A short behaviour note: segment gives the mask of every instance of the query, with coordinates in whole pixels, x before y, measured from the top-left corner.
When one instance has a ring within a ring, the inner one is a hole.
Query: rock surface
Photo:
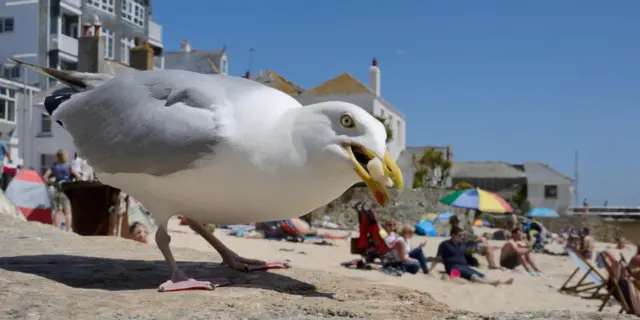
[[[180,249],[174,251],[177,258],[187,273],[202,280],[226,277],[233,281],[233,285],[219,288],[214,291],[198,291],[175,293],[158,293],[155,288],[167,278],[167,268],[157,248],[127,240],[108,237],[84,237],[59,231],[50,226],[25,222],[0,215],[0,313],[3,319],[323,319],[565,319],[633,319],[632,317],[597,313],[572,313],[567,311],[513,314],[480,315],[452,310],[424,293],[397,287],[382,287],[366,280],[342,277],[328,273],[293,268],[271,272],[243,273],[230,270],[210,261],[220,261],[218,256],[197,251]]]

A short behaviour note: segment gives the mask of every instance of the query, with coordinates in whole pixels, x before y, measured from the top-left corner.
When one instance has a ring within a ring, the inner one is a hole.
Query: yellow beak
[[[369,168],[365,169],[361,163],[356,158],[350,145],[344,146],[345,150],[350,157],[354,166],[354,170],[362,180],[371,190],[376,200],[381,206],[385,206],[389,203],[390,197],[387,187],[387,180],[391,179],[397,189],[401,191],[403,187],[403,177],[400,169],[396,163],[391,157],[387,149],[383,159],[375,162],[383,168],[377,168],[375,164]],[[358,146],[360,151],[366,155],[371,160],[378,158],[370,151],[364,148]],[[383,173],[383,175],[373,175],[378,179],[374,179],[368,169],[379,171]]]

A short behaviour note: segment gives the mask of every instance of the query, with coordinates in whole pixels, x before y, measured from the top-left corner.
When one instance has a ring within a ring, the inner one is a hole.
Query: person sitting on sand
[[[533,261],[532,256],[532,249],[528,242],[525,240],[521,230],[518,228],[511,230],[511,237],[501,249],[500,262],[501,267],[512,270],[521,265],[530,275],[542,275],[542,274]]]
[[[469,266],[465,257],[465,247],[463,243],[463,230],[458,227],[453,227],[451,231],[451,239],[444,241],[439,245],[436,258],[432,260],[431,267],[428,269],[433,270],[437,263],[443,263],[445,267],[445,272],[449,275],[451,275],[453,270],[457,270],[462,278],[469,280],[469,281],[497,286],[503,284],[509,285],[513,283],[513,279],[509,279],[505,281],[497,280],[489,280],[486,275],[483,274]]]
[[[129,238],[136,241],[143,243],[148,243],[148,231],[145,225],[139,222],[135,222],[129,226]]]
[[[393,243],[395,244],[393,250],[396,261],[398,261],[405,271],[415,275],[421,268],[424,274],[428,274],[429,270],[427,267],[427,261],[422,249],[426,245],[426,241],[419,244],[416,248],[412,249],[410,243],[411,240],[415,231],[414,227],[410,225],[405,225],[401,230],[398,237]]]
[[[467,250],[465,256],[468,261],[472,259],[478,263],[476,259],[472,257],[472,253],[476,253],[485,257],[486,260],[490,269],[499,269],[495,262],[494,255],[495,252],[502,248],[498,246],[494,246],[490,245],[487,238],[482,236],[477,236],[473,234],[465,233],[463,241]],[[451,229],[458,228],[463,229],[459,227],[459,220],[455,214],[450,218],[449,222]]]
[[[629,306],[636,316],[640,316],[640,296],[638,292],[638,288],[630,280],[630,276],[637,279],[640,274],[638,267],[640,266],[640,251],[632,258],[626,266],[623,262],[624,257],[620,252],[613,250],[607,250],[602,252],[602,258],[610,265],[611,273],[609,276],[609,281],[617,281],[619,286],[623,293],[623,297],[617,297],[617,299],[623,298]]]
[[[580,238],[580,244],[578,252],[583,258],[587,260],[592,259],[595,248],[596,241],[590,234],[590,230],[586,227],[581,230],[579,234]]]
[[[393,243],[397,240],[399,236],[395,233],[396,227],[396,222],[392,219],[390,219],[386,221],[385,222],[383,227],[384,231],[385,229],[386,235],[384,239],[388,246],[393,246]]]

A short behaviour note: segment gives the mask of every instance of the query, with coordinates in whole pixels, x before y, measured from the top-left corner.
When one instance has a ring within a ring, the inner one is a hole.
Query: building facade
[[[25,133],[26,126],[18,126],[17,123],[22,123],[30,117],[31,108],[29,107],[34,95],[40,91],[38,88],[0,78],[0,131],[2,135],[1,139],[6,143],[9,152],[15,164],[23,164],[24,155],[23,149],[18,147],[19,137]]]
[[[152,20],[150,0],[62,0],[32,1],[0,0],[0,77],[43,88],[47,87],[52,83],[33,71],[27,71],[6,60],[12,57],[26,62],[66,70],[76,70],[78,61],[78,42],[83,24],[100,21],[105,39],[105,58],[129,65],[129,51],[134,45],[134,40],[137,36],[146,41],[154,48],[155,68],[163,68],[162,26]]]

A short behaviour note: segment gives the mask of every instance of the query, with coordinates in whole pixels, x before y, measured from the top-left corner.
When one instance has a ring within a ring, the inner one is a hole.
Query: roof
[[[268,69],[267,69],[254,79],[261,83],[284,92],[292,96],[300,95],[305,91],[302,87],[290,81],[284,77]]]
[[[365,93],[373,93],[368,87],[358,80],[353,77],[349,73],[345,72],[336,77],[325,82],[315,87],[304,92],[302,95],[307,96],[313,95],[317,96],[334,95],[339,95]]]
[[[222,56],[227,52],[224,48],[220,50],[206,51],[176,52],[164,52],[164,69],[176,69],[208,74],[219,73],[220,66],[218,64]]]
[[[537,162],[531,162],[523,164],[529,182],[537,183],[558,184],[564,184],[571,183],[574,181],[572,179],[553,169],[546,164]]]
[[[507,163],[503,162],[454,162],[451,171],[451,177],[458,178],[494,178],[511,179],[526,178],[527,176],[525,172],[521,171]]]

